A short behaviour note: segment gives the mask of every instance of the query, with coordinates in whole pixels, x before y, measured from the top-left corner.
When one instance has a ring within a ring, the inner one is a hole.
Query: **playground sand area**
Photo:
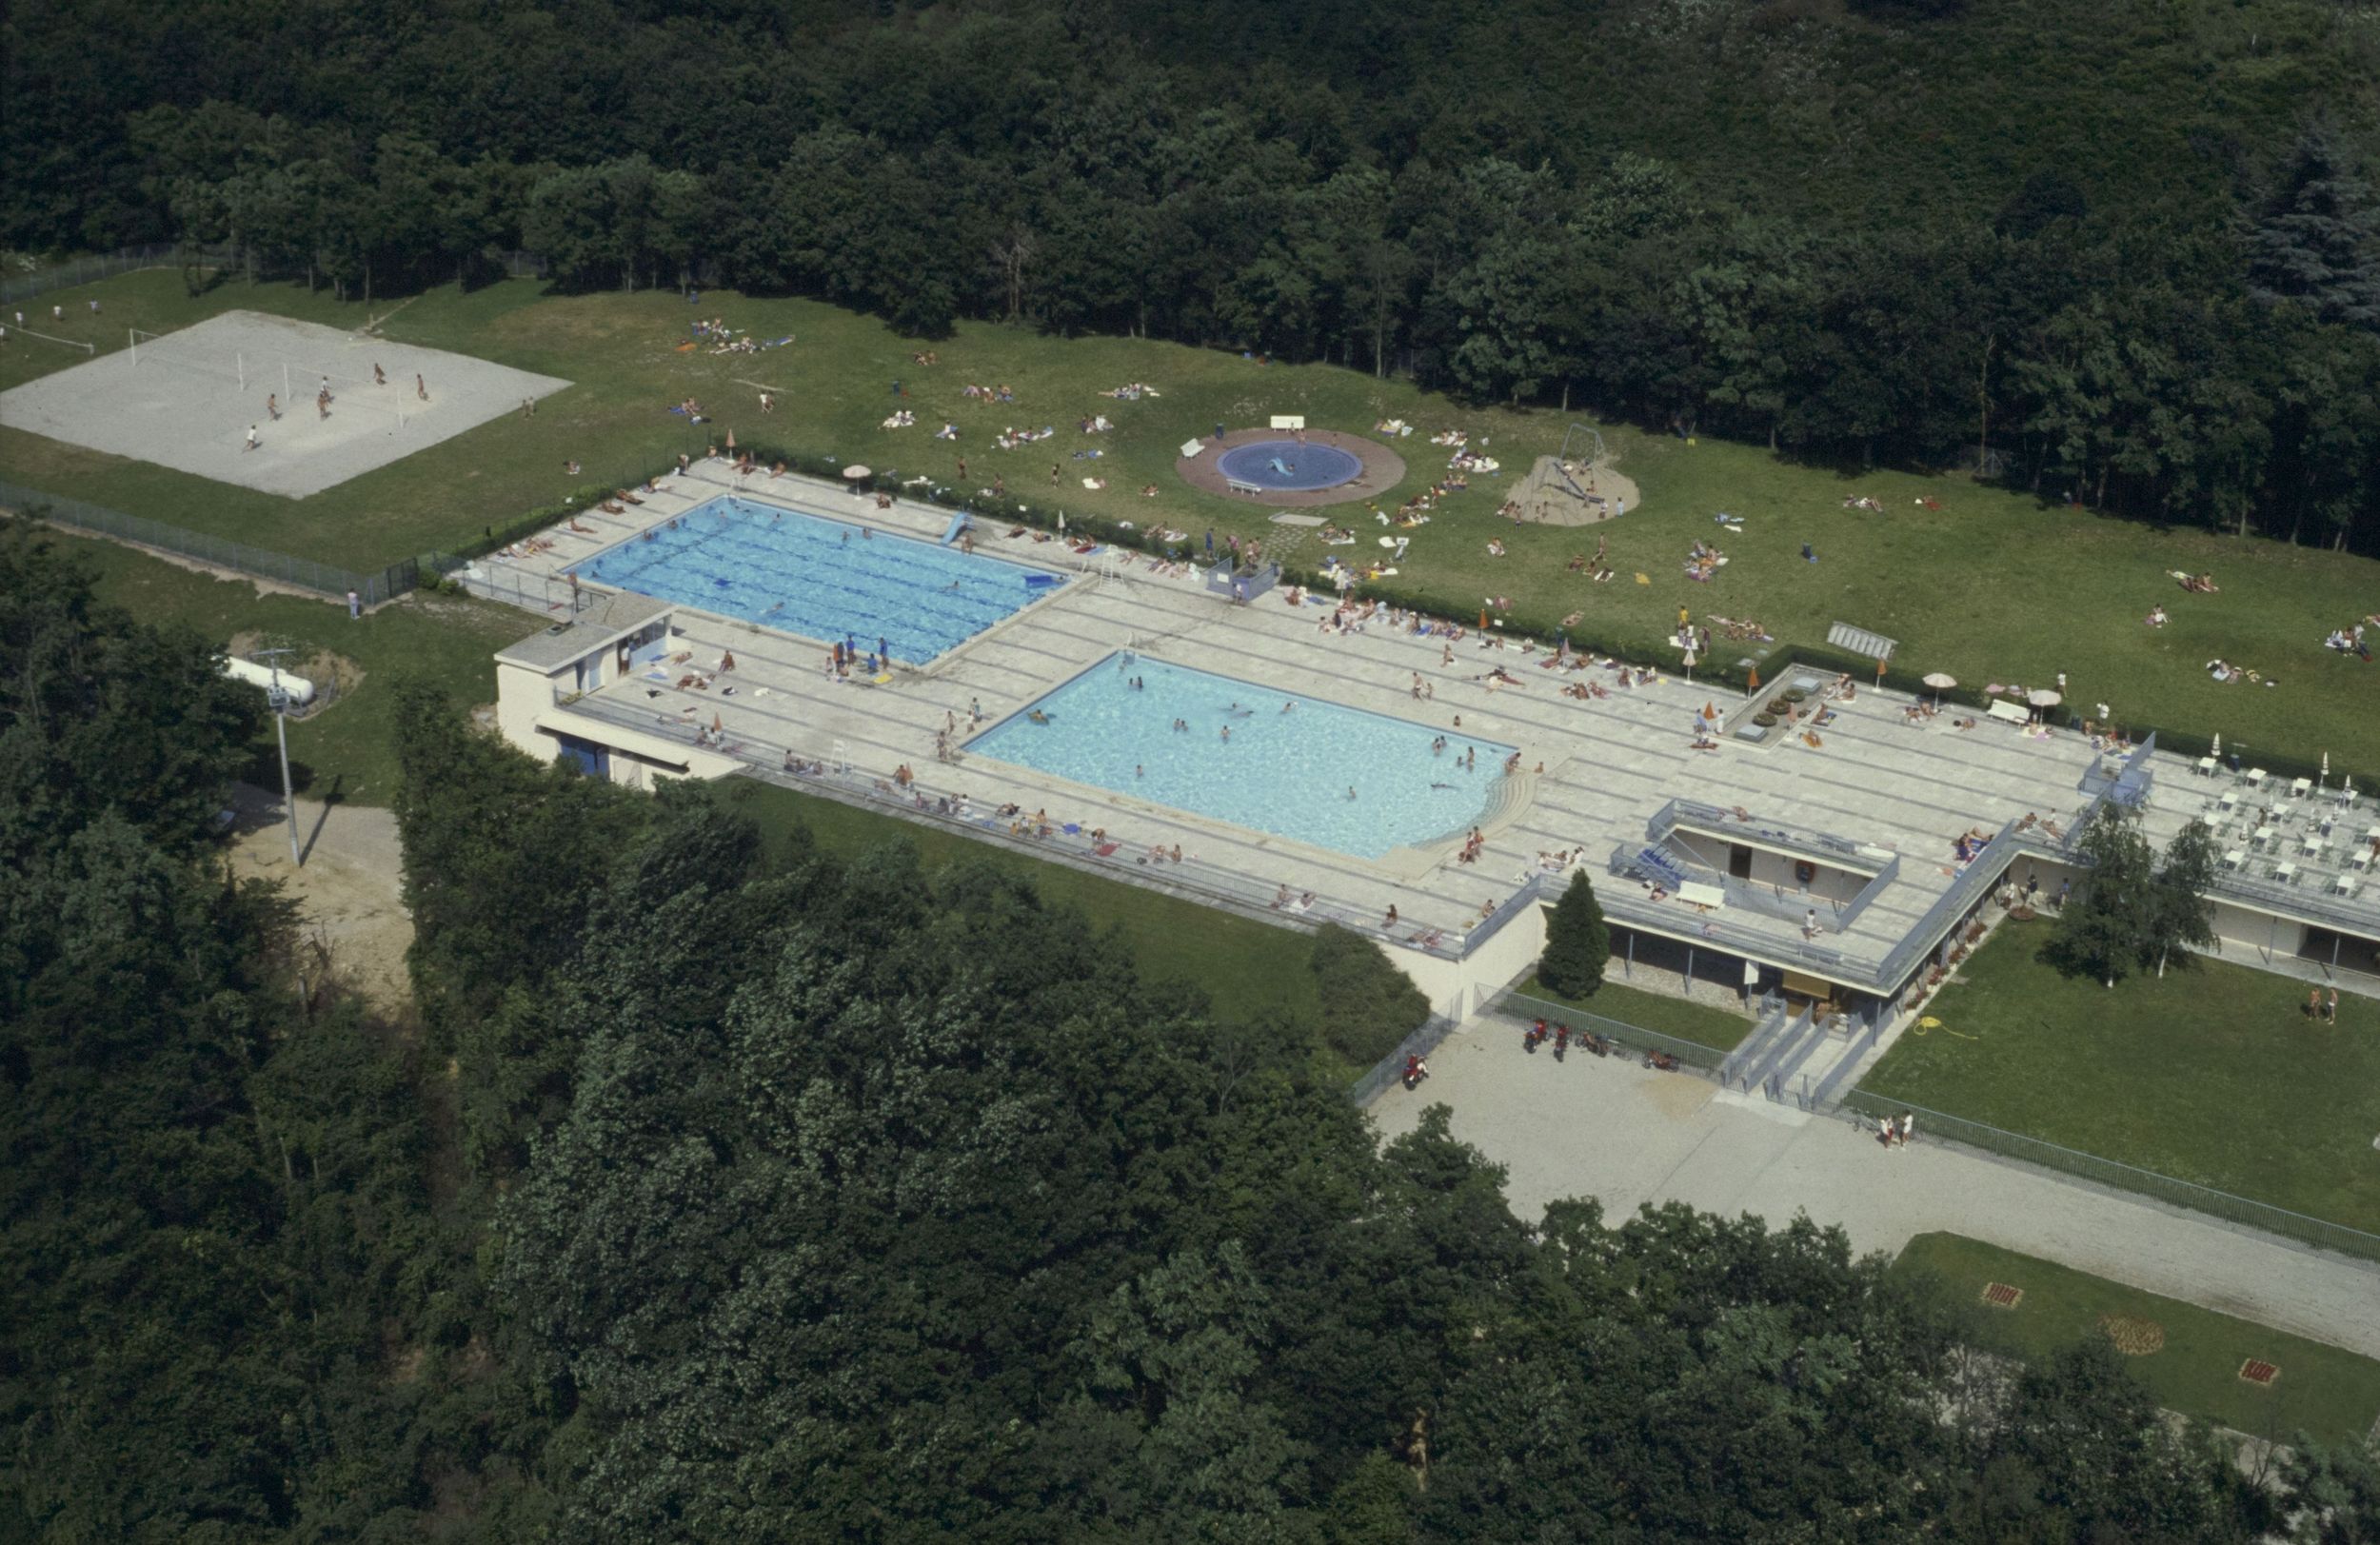
[[[572,384],[468,356],[240,309],[109,352],[0,393],[0,424],[76,446],[288,498],[303,498],[426,449]],[[327,383],[330,395],[326,415],[315,401]],[[375,365],[386,374],[386,384],[374,384]],[[247,448],[251,425],[259,443]],[[282,415],[270,416],[268,395]]]

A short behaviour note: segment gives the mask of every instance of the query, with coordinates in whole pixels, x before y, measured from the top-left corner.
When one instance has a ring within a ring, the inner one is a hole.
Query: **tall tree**
[[[2326,123],[2309,126],[2273,174],[2271,186],[2252,212],[2248,236],[2251,292],[2267,303],[2288,300],[2303,304],[2321,320],[2380,329],[2380,206]]]
[[[1546,944],[1538,967],[1539,980],[1554,992],[1572,998],[1589,998],[1601,986],[1610,953],[1609,930],[1586,874],[1581,870],[1575,874],[1554,907],[1546,924]]]

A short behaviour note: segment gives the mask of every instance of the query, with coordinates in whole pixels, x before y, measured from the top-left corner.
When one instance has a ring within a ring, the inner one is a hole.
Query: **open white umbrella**
[[[1936,692],[1935,705],[1938,709],[1940,692],[1958,685],[1955,678],[1946,673],[1934,672],[1922,677],[1923,683]]]
[[[863,465],[855,465],[844,467],[842,474],[844,478],[854,480],[866,478],[871,475],[871,469]]]
[[[2062,695],[2053,689],[2034,689],[2027,694],[2027,701],[2035,707],[2054,706],[2062,701]]]

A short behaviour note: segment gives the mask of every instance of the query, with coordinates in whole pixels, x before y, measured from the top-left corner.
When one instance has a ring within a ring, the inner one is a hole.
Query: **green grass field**
[[[325,649],[348,663],[360,675],[336,701],[288,726],[293,780],[302,794],[385,805],[394,793],[395,765],[387,676],[401,669],[427,678],[462,704],[492,702],[495,688],[492,652],[526,633],[534,624],[514,608],[465,598],[414,594],[352,623],[343,609],[292,595],[260,595],[250,583],[219,580],[105,541],[61,538],[62,548],[95,569],[98,595],[151,624],[185,624],[212,644],[295,647],[289,667]],[[276,761],[256,781],[277,786]],[[269,728],[260,749],[272,745]]]
[[[693,309],[672,292],[554,296],[521,280],[465,293],[446,287],[400,305],[384,333],[573,379],[534,419],[506,418],[301,503],[258,495],[0,428],[0,477],[343,566],[367,567],[465,539],[582,485],[662,464],[694,440],[666,406],[693,394],[744,439],[949,479],[963,453],[976,485],[999,471],[1024,504],[1298,544],[1254,505],[1191,492],[1171,475],[1176,445],[1194,434],[1299,411],[1316,426],[1363,432],[1383,415],[1406,418],[1419,432],[1398,444],[1411,472],[1397,500],[1439,472],[1427,433],[1462,426],[1506,467],[1441,504],[1396,581],[1449,614],[1471,615],[1493,594],[1539,623],[1581,612],[1580,636],[1622,642],[1653,659],[1676,608],[1761,621],[1781,640],[1815,643],[1839,619],[1900,638],[1903,666],[1950,672],[1969,684],[2044,682],[2064,670],[2075,703],[2110,703],[2118,721],[2220,733],[2241,752],[2331,753],[2336,769],[2380,777],[2380,716],[2369,712],[2372,667],[2320,647],[2326,631],[2370,612],[2380,590],[2380,563],[2336,554],[2099,519],[1948,477],[1840,472],[1785,462],[1755,446],[1605,430],[1643,500],[1622,519],[1587,530],[1509,526],[1494,516],[1512,477],[1558,444],[1571,415],[1473,407],[1334,366],[1263,366],[1222,352],[1123,338],[1057,339],[992,324],[963,325],[928,368],[882,323],[814,303],[705,292],[699,311],[793,346],[746,357],[675,352]],[[129,325],[165,331],[238,306],[353,327],[366,313],[296,285],[225,283],[191,298],[177,272],[149,271],[58,293],[73,327],[115,348]],[[0,387],[75,362],[81,355],[30,342],[0,351]],[[1596,586],[1564,565],[1606,533],[1619,579]],[[1732,559],[1707,585],[1680,573],[1690,542],[1715,540]],[[2276,686],[2215,685],[2200,667],[2216,655],[2255,668]],[[1002,425],[1060,426],[1048,444],[1001,453],[988,441]],[[1083,491],[1071,451],[1097,446],[1109,490]],[[920,427],[879,430],[901,379]],[[983,406],[962,397],[966,382],[1014,386],[1015,406]],[[2213,571],[2221,595],[2185,596],[2167,571]],[[1097,393],[1137,380],[1158,387],[1159,400],[1119,404]],[[764,420],[747,382],[782,388],[780,410]],[[1117,432],[1087,440],[1073,426],[1103,410]],[[956,447],[928,437],[944,417],[964,432]],[[1364,525],[1363,554],[1379,527],[1356,505],[1340,511]],[[1307,536],[1285,556],[1311,565],[1323,551]],[[2161,601],[2173,620],[2160,632],[2140,620]],[[1843,508],[1853,493],[1874,496],[1883,514]],[[1720,510],[1745,517],[1741,536],[1712,524]],[[1510,556],[1487,556],[1489,537],[1502,536]],[[82,314],[89,295],[105,300],[101,318]]]
[[[1725,1052],[1734,1050],[1753,1028],[1754,1020],[1742,1015],[1679,999],[1632,988],[1616,981],[1606,981],[1590,1000],[1577,1000],[1552,992],[1533,974],[1516,989],[1522,994]]]
[[[2109,989],[2090,980],[2064,978],[2035,958],[2053,924],[2006,923],[1926,1008],[1942,1027],[1909,1031],[1861,1084],[1862,1089],[2372,1233],[2380,1233],[2380,1157],[2371,1146],[2380,1126],[2380,1002],[2343,994],[2339,1025],[2310,1024],[2301,1012],[2308,988],[2287,978],[2211,960]]]
[[[2331,1441],[2361,1440],[2380,1416],[2380,1361],[1952,1234],[1934,1233],[1913,1238],[1893,1265],[1896,1274],[1933,1278],[1953,1303],[1967,1309],[1978,1345],[2024,1357],[2038,1357],[2100,1331],[2103,1316],[2152,1323],[2165,1333],[2162,1349],[2125,1359],[2127,1367],[2167,1408],[2251,1435],[2283,1440],[2301,1430]],[[2013,1311],[1987,1307],[1980,1296],[1994,1281],[2020,1288],[2025,1295]],[[2258,1386],[2238,1377],[2243,1363],[2252,1357],[2282,1370],[2271,1386]]]

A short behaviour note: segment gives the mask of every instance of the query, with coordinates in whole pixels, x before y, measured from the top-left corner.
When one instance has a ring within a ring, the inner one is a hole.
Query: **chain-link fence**
[[[191,263],[212,266],[228,263],[232,255],[227,251],[165,244],[155,244],[77,258],[39,271],[0,281],[0,304],[12,304],[47,293],[145,268]]]
[[[1728,1054],[1722,1050],[1515,991],[1497,994],[1490,1011],[1518,1021],[1534,1021],[1542,1018],[1550,1023],[1567,1023],[1577,1035],[1599,1034],[1615,1043],[1620,1053],[1660,1054],[1674,1060],[1678,1065],[1716,1079]],[[1752,1021],[1745,1020],[1747,1034],[1753,1029]]]
[[[420,562],[409,558],[374,572],[359,573],[283,554],[35,489],[0,482],[0,505],[19,516],[72,527],[339,600],[353,590],[367,605],[377,604],[413,588],[420,581]]]
[[[1359,1107],[1367,1105],[1393,1083],[1401,1081],[1408,1057],[1428,1058],[1458,1027],[1454,1020],[1443,1016],[1433,1015],[1350,1086],[1349,1097]]]
[[[1844,1095],[1841,1109],[1850,1116],[1875,1120],[1912,1113],[1918,1140],[1947,1141],[2000,1155],[2319,1247],[2368,1259],[2380,1260],[2380,1236],[2052,1143],[1854,1088]]]

